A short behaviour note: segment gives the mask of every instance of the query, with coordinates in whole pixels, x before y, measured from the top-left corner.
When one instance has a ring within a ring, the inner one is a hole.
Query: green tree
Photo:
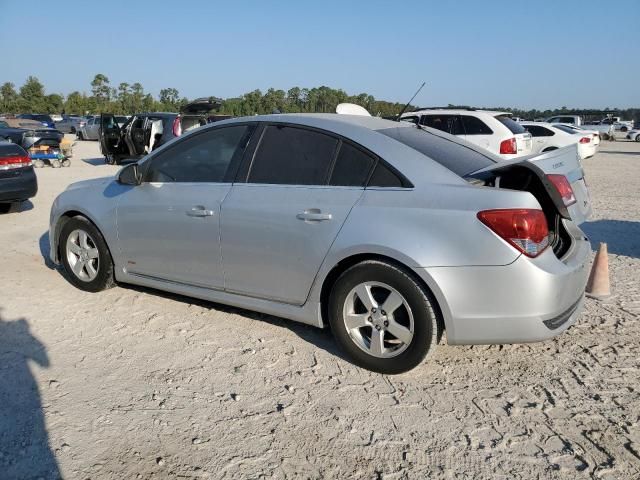
[[[110,101],[111,95],[111,88],[109,84],[109,79],[103,74],[96,74],[92,82],[91,81],[92,93],[93,95],[99,105],[106,105]]]
[[[18,100],[18,107],[21,112],[39,112],[43,110],[45,106],[44,95],[44,86],[35,76],[29,76],[26,81],[20,89]]]
[[[18,94],[15,89],[15,85],[11,82],[5,82],[0,88],[0,112],[9,113],[15,113],[17,110],[17,104]]]

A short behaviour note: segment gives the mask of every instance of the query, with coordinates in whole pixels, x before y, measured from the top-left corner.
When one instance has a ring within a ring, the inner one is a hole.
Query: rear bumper
[[[8,202],[19,201],[34,197],[37,192],[37,178],[32,166],[21,171],[19,175],[15,175],[7,176],[0,177],[0,202]]]
[[[424,272],[437,286],[434,292],[440,303],[445,323],[448,344],[497,344],[534,342],[554,337],[574,324],[581,310],[589,270],[588,266],[591,255],[591,249],[588,240],[583,237],[576,240],[561,262],[549,248],[540,257],[533,259],[521,256],[511,264],[504,266],[446,267],[426,268]]]

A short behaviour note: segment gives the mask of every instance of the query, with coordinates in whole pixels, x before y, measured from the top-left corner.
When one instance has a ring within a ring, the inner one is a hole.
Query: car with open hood
[[[208,123],[207,118],[211,112],[220,108],[222,101],[215,97],[203,97],[190,102],[181,109],[180,113],[162,112],[154,112],[136,113],[129,118],[124,125],[120,125],[118,121],[119,116],[107,113],[102,114],[100,120],[99,138],[102,153],[105,157],[107,163],[118,164],[124,159],[138,159],[176,137]]]

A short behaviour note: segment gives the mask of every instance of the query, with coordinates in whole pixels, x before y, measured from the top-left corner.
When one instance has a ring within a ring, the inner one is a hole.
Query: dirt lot
[[[583,228],[595,242],[608,241],[614,299],[605,304],[589,300],[579,323],[557,339],[540,344],[479,347],[439,347],[428,362],[407,375],[388,377],[359,369],[340,356],[329,333],[268,316],[131,287],[120,287],[94,295],[74,289],[48,262],[48,210],[56,194],[73,181],[112,174],[118,169],[103,164],[95,142],[78,142],[71,168],[37,170],[40,188],[37,197],[17,211],[0,217],[0,478],[120,479],[125,478],[372,478],[640,479],[640,324],[640,144],[628,142],[603,143],[600,154],[584,163],[595,207],[593,220]]]

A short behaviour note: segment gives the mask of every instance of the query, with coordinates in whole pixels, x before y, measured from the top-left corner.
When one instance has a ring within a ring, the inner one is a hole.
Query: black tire
[[[635,138],[636,143],[637,142],[640,142],[640,134],[638,134]]]
[[[84,141],[85,139],[83,134],[81,130],[80,133],[79,131],[77,135],[79,139],[79,140]]]
[[[70,129],[70,133],[72,134],[76,134],[76,130],[75,127],[71,127]]]
[[[13,205],[12,203],[0,203],[0,214],[4,214],[10,212],[11,209]]]
[[[80,216],[76,216],[67,221],[64,225],[61,231],[58,244],[59,252],[65,275],[68,281],[78,288],[85,291],[92,292],[98,292],[112,287],[115,285],[113,261],[106,243],[102,235],[96,227],[88,220],[84,217]],[[97,276],[91,280],[84,280],[78,277],[74,272],[67,255],[66,248],[67,240],[72,233],[78,229],[85,232],[89,235],[91,242],[98,251]]]
[[[438,320],[435,307],[436,303],[431,293],[425,290],[413,275],[394,265],[376,260],[369,260],[354,265],[341,274],[335,283],[329,297],[329,320],[334,337],[339,345],[357,365],[370,370],[387,374],[397,374],[411,370],[422,362],[430,351],[434,349],[439,337]],[[413,315],[414,330],[412,339],[405,350],[395,356],[388,358],[380,358],[364,351],[348,333],[343,317],[343,308],[351,291],[364,282],[382,283],[395,289],[407,302]]]

